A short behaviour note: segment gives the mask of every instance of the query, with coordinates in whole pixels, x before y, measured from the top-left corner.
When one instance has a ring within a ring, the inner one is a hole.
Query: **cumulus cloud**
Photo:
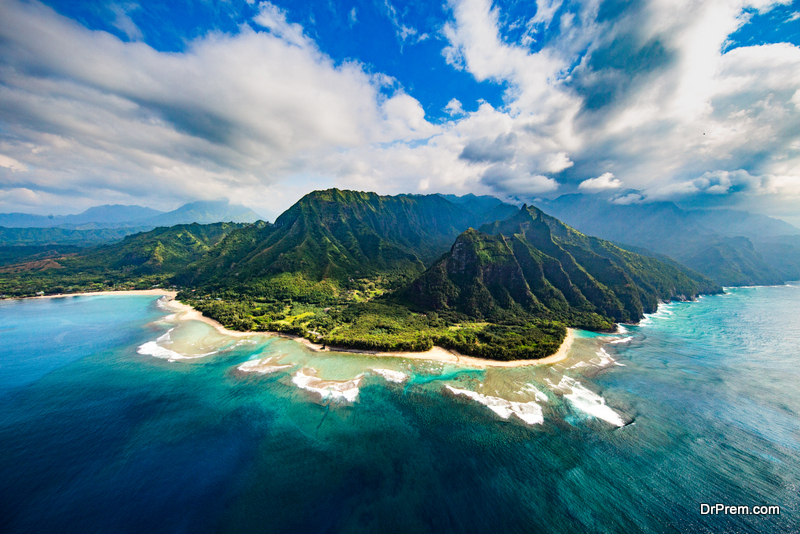
[[[293,175],[321,175],[326,152],[338,153],[360,146],[430,137],[438,129],[426,121],[421,105],[402,90],[387,98],[382,90],[388,78],[368,73],[355,62],[336,65],[306,37],[300,25],[288,21],[285,11],[263,1],[251,27],[245,25],[237,35],[212,33],[190,43],[185,53],[161,53],[142,43],[126,43],[107,33],[90,31],[39,3],[21,3],[11,0],[3,2],[0,20],[0,116],[6,133],[0,139],[0,153],[17,164],[0,166],[0,187],[23,185],[33,190],[60,190],[108,201],[171,199],[229,197],[257,205],[262,189]],[[18,170],[27,166],[36,170],[25,174],[26,184],[2,169]]]
[[[457,98],[452,98],[447,104],[444,109],[450,116],[454,116],[463,115],[464,111],[461,103]],[[800,105],[800,96],[798,96],[798,101],[797,105]],[[797,94],[800,95],[800,92]]]
[[[622,186],[622,182],[614,177],[614,173],[606,172],[599,176],[599,177],[587,179],[579,184],[578,189],[585,190],[592,192],[614,189],[620,188]]]
[[[455,97],[444,107],[450,118],[432,124],[420,103],[397,80],[354,61],[336,62],[326,55],[291,14],[268,2],[259,2],[257,15],[234,34],[211,32],[190,42],[182,53],[162,53],[145,44],[121,16],[116,19],[130,43],[101,31],[91,31],[36,1],[0,0],[0,191],[46,192],[56,198],[173,207],[177,199],[229,197],[273,214],[311,188],[338,185],[388,193],[430,191],[525,197],[576,191],[619,191],[616,203],[700,198],[749,202],[763,210],[798,211],[800,193],[800,48],[787,43],[729,48],[728,37],[747,22],[749,11],[768,12],[775,3],[769,0],[586,0],[579,2],[540,0],[518,43],[508,38],[507,17],[489,0],[449,0],[441,32],[444,61],[479,81],[502,84],[505,91],[502,107],[483,102],[471,113]],[[423,38],[391,2],[379,4],[395,26],[400,43]],[[11,205],[24,194],[0,196],[0,207]],[[548,38],[531,49],[533,30]],[[118,4],[126,17],[135,6]]]

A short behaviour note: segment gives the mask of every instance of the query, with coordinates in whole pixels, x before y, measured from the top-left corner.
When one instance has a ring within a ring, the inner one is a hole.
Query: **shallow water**
[[[800,287],[736,288],[725,295],[660,307],[659,313],[613,337],[581,332],[567,360],[552,366],[510,369],[467,369],[434,362],[312,352],[296,341],[272,337],[226,338],[201,322],[176,323],[151,297],[118,295],[0,302],[0,531],[7,532],[319,532],[410,531],[506,532],[782,532],[798,530],[800,463],[800,393],[797,361],[800,356]],[[701,516],[700,503],[781,505],[781,516]]]

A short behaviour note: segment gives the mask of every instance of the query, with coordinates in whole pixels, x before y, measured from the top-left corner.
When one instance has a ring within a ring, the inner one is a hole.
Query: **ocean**
[[[564,532],[800,532],[800,284],[782,286],[728,289],[724,295],[665,305],[637,326],[624,326],[616,336],[580,332],[566,360],[550,366],[483,370],[418,360],[313,352],[294,340],[267,336],[228,338],[200,321],[179,321],[156,297],[119,294],[0,302],[0,532],[148,532]],[[780,506],[780,515],[702,514],[702,504]]]

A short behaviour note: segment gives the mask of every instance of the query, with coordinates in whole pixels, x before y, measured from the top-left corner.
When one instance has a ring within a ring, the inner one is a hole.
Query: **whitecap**
[[[359,393],[358,387],[363,376],[363,374],[358,375],[352,379],[344,381],[322,380],[316,376],[317,371],[312,368],[303,368],[296,373],[292,379],[293,383],[302,389],[318,394],[322,400],[329,399],[339,401],[355,402]]]
[[[147,342],[137,348],[137,353],[143,355],[147,355],[163,359],[173,362],[179,360],[199,358],[213,354],[217,351],[194,355],[184,355],[162,346],[158,343],[167,343],[171,342],[170,333],[175,329],[173,327],[154,341]]]
[[[508,419],[513,415],[529,425],[542,424],[544,420],[542,409],[536,402],[530,402],[524,403],[511,401],[497,397],[487,396],[473,391],[455,388],[451,386],[447,385],[444,387],[456,395],[463,395],[487,407],[503,419]]]
[[[391,382],[400,383],[405,382],[409,377],[407,374],[397,371],[387,369],[377,368],[373,368],[372,371],[381,376],[387,381]]]
[[[574,408],[596,418],[604,420],[609,423],[616,426],[621,427],[625,425],[624,421],[619,414],[607,406],[604,398],[589,390],[576,380],[563,375],[558,385],[554,385],[549,379],[545,379],[554,390],[558,390],[570,403]]]
[[[609,344],[615,344],[626,343],[632,340],[634,338],[631,336],[623,338],[614,340],[609,342]]]
[[[579,361],[574,365],[568,368],[571,369],[576,369],[578,368],[589,367],[589,365],[587,362],[583,361]]]
[[[169,349],[162,347],[155,341],[152,341],[145,343],[137,348],[137,353],[143,355],[147,355],[172,361],[183,358],[183,356]]]
[[[284,369],[294,367],[290,364],[274,365],[274,357],[268,357],[270,358],[265,358],[247,361],[236,368],[242,372],[254,372],[260,374],[271,374]]]
[[[542,392],[538,389],[532,384],[528,383],[522,388],[521,392],[533,393],[537,401],[546,402],[549,400],[546,394]]]

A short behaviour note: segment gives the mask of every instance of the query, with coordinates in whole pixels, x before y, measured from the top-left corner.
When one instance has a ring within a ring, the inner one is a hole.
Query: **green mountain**
[[[659,301],[721,291],[719,287],[688,269],[623,250],[605,241],[585,236],[533,207],[519,209],[488,197],[444,197],[440,195],[407,195],[389,196],[333,189],[309,193],[280,216],[275,223],[180,225],[128,236],[123,241],[74,254],[55,255],[34,249],[37,260],[0,268],[0,294],[23,295],[178,284],[184,287],[179,297],[211,317],[235,329],[290,332],[333,346],[380,350],[425,350],[436,344],[476,356],[503,360],[544,357],[555,352],[566,334],[565,325],[601,330],[612,329],[615,322],[636,322],[644,312],[654,311]],[[500,221],[493,219],[497,214],[512,215]]]
[[[470,318],[498,323],[512,323],[526,317],[561,321],[568,325],[592,329],[611,329],[614,322],[637,322],[646,313],[655,311],[659,301],[695,298],[698,294],[720,292],[721,288],[701,275],[660,261],[624,250],[606,241],[584,235],[533,207],[524,207],[512,218],[483,226],[480,232],[470,229],[459,236],[450,252],[414,281],[403,295],[417,308],[445,312],[454,312]]]
[[[260,297],[323,300],[335,296],[342,290],[353,289],[356,280],[368,280],[379,289],[396,286],[412,279],[449,248],[456,236],[468,227],[486,222],[484,212],[475,213],[438,195],[413,195],[381,196],[371,193],[332,189],[309,193],[276,219],[274,225],[258,225],[235,231],[208,255],[183,271],[177,279],[183,285],[199,286],[208,291],[225,289]]]
[[[121,240],[125,236],[149,230],[153,227],[132,227],[89,229],[80,230],[67,228],[53,227],[9,228],[0,227],[0,246],[31,246],[54,245],[73,245],[83,247],[93,246]]]
[[[163,283],[180,269],[200,258],[232,231],[244,225],[233,223],[218,223],[209,225],[180,225],[168,228],[157,228],[151,231],[127,236],[122,241],[88,250],[57,256],[50,254],[29,261],[0,268],[0,294],[26,296],[41,291],[47,294],[63,292],[66,288],[101,289],[122,284],[147,287],[157,283]]]

